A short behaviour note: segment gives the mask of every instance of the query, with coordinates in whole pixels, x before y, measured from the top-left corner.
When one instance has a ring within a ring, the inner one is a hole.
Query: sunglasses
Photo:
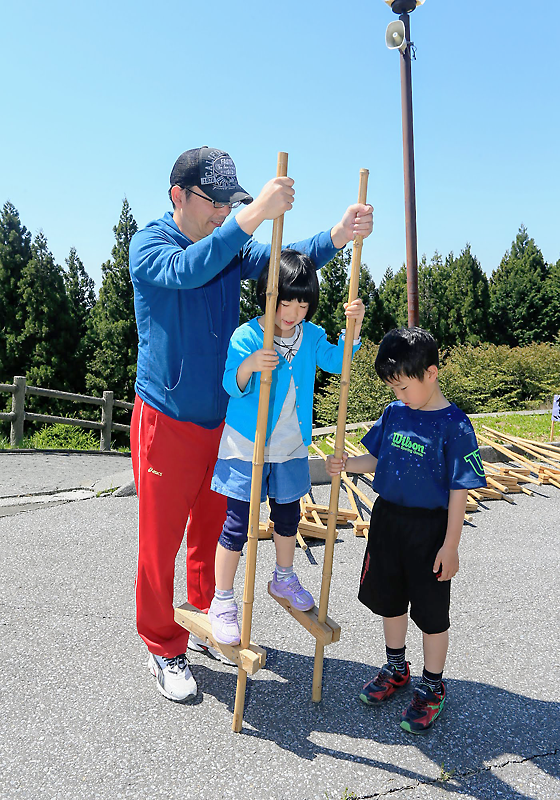
[[[186,188],[186,192],[187,191],[211,203],[215,209],[221,209],[227,206],[231,209],[237,208],[241,205],[242,201],[237,201],[230,203],[221,202],[213,200],[192,190],[193,189]]]

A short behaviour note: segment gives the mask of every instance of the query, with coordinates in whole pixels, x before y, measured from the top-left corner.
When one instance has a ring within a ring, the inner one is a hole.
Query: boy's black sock
[[[399,672],[404,673],[406,672],[406,668],[405,653],[406,647],[404,646],[398,649],[394,649],[386,646],[386,650],[387,662],[395,667]]]
[[[436,693],[441,693],[442,689],[442,679],[443,671],[437,674],[429,671],[424,667],[421,682],[427,684],[432,691]]]

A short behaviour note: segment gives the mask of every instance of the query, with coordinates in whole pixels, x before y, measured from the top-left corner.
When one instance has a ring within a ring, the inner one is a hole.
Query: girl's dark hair
[[[286,249],[281,252],[279,268],[277,308],[280,302],[295,300],[308,303],[309,307],[305,319],[310,321],[317,309],[319,300],[319,285],[315,265],[311,258],[295,250]],[[269,266],[269,261],[258,278],[256,289],[257,302],[264,314],[266,308],[266,295]]]
[[[378,376],[384,381],[393,381],[402,376],[423,380],[425,371],[432,365],[439,367],[439,357],[437,341],[429,332],[419,327],[392,329],[384,337],[380,345],[375,362],[375,369]]]

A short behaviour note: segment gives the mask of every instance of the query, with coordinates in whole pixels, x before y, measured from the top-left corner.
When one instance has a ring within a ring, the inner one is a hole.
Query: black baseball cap
[[[254,200],[237,182],[236,169],[233,161],[227,152],[205,146],[186,151],[179,156],[171,172],[170,179],[171,186],[177,185],[183,188],[190,186],[199,186],[212,200],[225,203],[240,202],[248,204]]]

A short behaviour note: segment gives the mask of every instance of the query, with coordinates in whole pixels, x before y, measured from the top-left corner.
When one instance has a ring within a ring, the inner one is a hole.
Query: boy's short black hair
[[[310,257],[295,250],[287,248],[281,252],[279,267],[277,309],[280,302],[295,300],[308,303],[309,307],[305,319],[310,321],[317,309],[319,300],[319,284],[315,264]],[[258,278],[256,289],[257,302],[264,314],[266,308],[266,295],[269,266],[269,261]]]
[[[427,331],[419,327],[392,329],[384,337],[380,345],[375,362],[375,370],[380,379],[387,382],[396,380],[401,376],[423,380],[425,372],[432,364],[439,368],[439,359],[438,344],[435,338]]]

